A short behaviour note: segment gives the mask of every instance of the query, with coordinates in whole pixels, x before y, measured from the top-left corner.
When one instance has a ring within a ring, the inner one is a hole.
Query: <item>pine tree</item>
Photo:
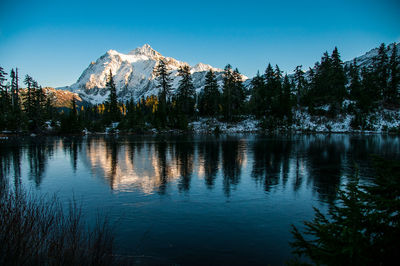
[[[328,53],[329,52],[325,52],[319,64],[318,61],[315,65],[315,70],[313,78],[311,83],[312,85],[311,91],[309,96],[311,96],[309,100],[312,104],[317,105],[323,105],[332,103],[334,100],[332,96],[333,90],[331,84],[331,75],[332,61]]]
[[[360,72],[355,58],[353,62],[353,63],[350,64],[349,72],[350,80],[349,91],[350,89],[350,97],[352,100],[356,100],[356,101],[360,99],[362,91],[361,92],[362,88],[360,78]]]
[[[274,78],[276,90],[276,92],[279,92],[282,85],[282,72],[279,67],[280,66],[276,65],[275,68]]]
[[[126,112],[127,114],[125,118],[126,122],[126,128],[128,129],[132,129],[136,131],[139,131],[139,129],[144,129],[142,128],[144,125],[139,124],[139,120],[140,104],[138,101],[138,106],[135,105],[133,98],[130,99],[130,100],[126,102]]]
[[[36,81],[31,78],[30,85],[28,89],[29,105],[27,109],[27,115],[29,119],[29,123],[28,125],[30,130],[37,132],[41,132],[43,128],[44,118],[43,116],[45,112],[44,107],[46,99],[46,95],[45,95],[41,86]]]
[[[389,104],[399,107],[399,94],[398,90],[399,84],[400,75],[399,68],[399,63],[397,57],[397,44],[395,43],[394,42],[393,46],[389,64],[390,72],[390,83],[389,83],[387,95],[388,99],[387,98]]]
[[[245,97],[246,97],[244,88],[241,75],[238,69],[239,68],[235,68],[234,72],[233,70],[234,90],[234,106],[236,111],[235,114],[237,115],[242,114],[244,105]]]
[[[268,64],[268,65],[265,72],[264,79],[265,77],[266,95],[265,99],[266,109],[267,113],[271,114],[273,106],[273,99],[276,94],[275,93],[275,84],[276,86],[275,79],[275,74],[271,64]]]
[[[294,226],[292,232],[295,240],[291,244],[295,254],[308,256],[316,265],[391,265],[400,259],[398,251],[400,247],[399,241],[400,233],[399,213],[400,193],[400,163],[396,161],[389,161],[377,158],[375,160],[376,176],[372,185],[361,186],[357,173],[354,177],[349,177],[349,181],[344,190],[339,190],[339,203],[329,208],[328,217],[315,208],[315,216],[313,220],[304,222],[305,230],[303,234]],[[312,236],[306,239],[302,234]]]
[[[167,97],[168,97],[171,90],[172,84],[171,86],[172,80],[170,75],[171,75],[166,62],[165,59],[163,59],[158,61],[158,65],[156,67],[155,71],[157,78],[158,83],[158,87],[161,88],[161,93],[160,102],[166,103],[167,101]]]
[[[361,95],[357,102],[358,108],[365,114],[369,112],[374,108],[377,107],[377,104],[380,98],[379,92],[380,91],[376,89],[380,86],[376,77],[376,72],[372,66],[368,67],[370,68],[363,67],[361,71]]]
[[[45,116],[46,120],[49,120],[53,118],[54,112],[54,107],[51,99],[48,95],[48,97],[46,97],[45,110]]]
[[[12,104],[13,102],[13,110],[15,114],[19,114],[20,112],[19,90],[18,80],[19,82],[18,74],[18,70],[16,67],[16,70],[12,69],[10,74],[11,80],[11,84],[13,99]]]
[[[26,92],[25,90],[24,105],[23,103],[25,113],[26,113],[28,118],[31,119],[33,115],[32,113],[33,99],[33,90],[34,81],[32,77],[28,75],[26,75],[24,81],[24,82],[27,87]]]
[[[367,211],[366,207],[360,199],[365,197],[364,193],[360,190],[358,178],[356,178],[347,183],[346,190],[340,192],[339,197],[343,206],[334,206],[329,211],[330,219],[326,218],[318,209],[314,208],[315,212],[315,216],[313,220],[304,222],[306,228],[304,234],[313,236],[313,240],[306,240],[294,225],[292,232],[295,239],[291,244],[294,249],[294,253],[298,255],[305,255],[318,265],[367,265],[367,260],[363,253],[365,250],[365,242],[368,242],[367,238],[362,233],[362,229],[363,219]]]
[[[218,113],[219,109],[220,95],[219,89],[217,81],[215,74],[212,70],[209,70],[206,75],[205,85],[204,90],[203,96],[201,98],[202,104],[202,108],[204,112],[204,114],[208,116],[215,117]]]
[[[5,87],[6,76],[7,75],[3,68],[3,67],[0,66],[0,90],[3,91]]]
[[[333,91],[333,100],[334,102],[332,103],[338,112],[341,108],[342,103],[346,96],[346,89],[345,85],[347,80],[345,74],[343,67],[343,63],[340,58],[340,55],[338,51],[337,47],[335,47],[332,53],[331,58],[331,68],[330,83],[332,87]]]
[[[5,83],[7,79],[6,77],[7,75],[3,68],[1,66],[0,69],[0,110],[1,114],[0,119],[0,129],[5,129],[8,121],[9,105],[8,87]]]
[[[267,105],[267,97],[266,86],[264,80],[264,79],[260,74],[258,71],[257,74],[251,81],[252,91],[251,101],[252,111],[255,116],[259,118],[264,116],[266,115]]]
[[[72,97],[71,104],[71,110],[70,115],[73,120],[77,120],[78,114],[77,108],[76,101],[75,97]]]
[[[5,107],[5,101],[4,103],[7,93],[7,84],[6,86],[7,77],[6,79],[7,74],[1,66],[0,68],[0,85],[1,95],[0,95],[2,102],[2,107]]]
[[[161,90],[159,94],[159,103],[157,113],[157,120],[159,120],[160,126],[165,129],[167,122],[167,99],[169,95],[172,85],[171,86],[172,81],[171,74],[167,66],[165,59],[162,59],[158,61],[158,64],[155,69],[155,73],[157,77],[158,85],[157,87],[162,89]]]
[[[292,100],[291,96],[292,84],[291,84],[287,75],[285,75],[283,81],[280,100],[281,108],[281,114],[285,117],[286,117],[288,125],[289,124],[291,124],[292,120]]]
[[[280,101],[282,98],[282,72],[280,69],[278,65],[276,65],[272,81],[272,86],[271,90],[272,94],[271,103],[272,112],[271,114],[275,116],[276,115],[281,116],[281,105]]]
[[[330,105],[330,112],[328,114],[335,117],[341,109],[342,103],[347,96],[347,91],[345,86],[347,82],[342,60],[336,46],[331,56],[326,52],[322,55],[321,62],[316,63],[313,70],[309,75],[311,80],[309,86],[309,90],[305,99],[309,108],[309,111],[314,110],[315,106]]]
[[[78,113],[75,97],[72,97],[71,102],[71,109],[68,114],[69,115],[64,115],[61,120],[61,132],[66,133],[70,133],[74,134],[81,133],[82,129],[81,122],[80,124]]]
[[[382,43],[379,48],[378,50],[378,54],[375,59],[375,61],[374,68],[375,68],[378,85],[377,92],[378,99],[386,101],[388,97],[387,93],[388,85],[389,72],[388,63],[388,56],[386,51],[386,47],[384,43]]]
[[[41,86],[35,85],[34,98],[33,107],[34,113],[33,120],[35,125],[34,128],[35,128],[39,131],[41,131],[42,130],[45,117],[46,111],[45,107],[47,99],[46,95],[43,90]]]
[[[181,78],[180,82],[179,80],[179,85],[177,93],[178,104],[180,111],[181,109],[182,114],[188,115],[189,117],[193,115],[194,111],[195,101],[195,91],[190,71],[190,67],[187,65],[183,66],[178,69],[178,74]]]
[[[225,68],[224,72],[223,95],[224,106],[223,108],[225,120],[232,121],[235,117],[241,113],[243,107],[245,95],[240,73],[237,68],[234,71],[229,63]]]
[[[78,133],[80,130],[78,118],[78,113],[77,108],[76,101],[75,97],[72,97],[71,104],[71,110],[69,114],[69,121],[71,128],[71,133]]]
[[[234,83],[232,67],[229,63],[227,66],[225,66],[223,78],[223,108],[224,116],[226,120],[230,121],[232,120],[233,112],[233,97]]]
[[[32,80],[31,89],[31,105],[30,110],[31,112],[30,117],[31,119],[35,119],[38,112],[39,112],[40,108],[40,107],[38,104],[39,99],[37,91],[38,91],[39,87],[39,85],[37,81],[36,80]]]
[[[116,122],[114,121],[119,121],[120,119],[121,114],[118,106],[118,102],[117,98],[116,89],[115,82],[114,84],[111,68],[110,70],[106,84],[106,88],[109,90],[108,103],[108,112],[110,120]]]
[[[302,100],[306,93],[306,85],[307,87],[306,81],[304,77],[304,72],[302,69],[302,65],[299,65],[298,67],[297,65],[294,71],[294,79],[296,86],[296,100],[297,106],[300,106]]]

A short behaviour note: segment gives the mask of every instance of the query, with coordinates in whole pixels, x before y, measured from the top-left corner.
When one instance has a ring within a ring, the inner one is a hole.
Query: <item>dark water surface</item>
[[[370,153],[393,159],[400,159],[400,137],[373,135],[369,136],[335,135],[303,135],[272,137],[250,135],[215,136],[135,137],[68,137],[24,138],[0,140],[0,174],[11,185],[19,181],[35,193],[52,195],[56,193],[63,203],[67,204],[73,197],[81,204],[86,218],[92,223],[98,212],[107,214],[115,225],[117,253],[136,257],[143,264],[262,264],[281,265],[292,256],[289,243],[291,239],[290,224],[300,225],[301,221],[313,218],[313,205],[325,211],[329,205],[335,202],[338,189],[354,171],[354,164],[359,165],[361,178],[368,181],[372,174],[369,161]]]

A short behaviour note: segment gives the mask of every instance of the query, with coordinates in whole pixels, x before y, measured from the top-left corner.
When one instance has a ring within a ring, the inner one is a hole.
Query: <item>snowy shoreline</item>
[[[298,111],[294,113],[293,121],[292,125],[274,130],[271,132],[284,132],[307,133],[360,133],[373,134],[400,133],[400,111],[381,110],[381,111],[373,113],[367,116],[366,123],[368,128],[364,129],[353,129],[351,123],[355,116],[350,114],[340,115],[335,119],[329,119],[324,116],[312,116],[305,112]],[[211,133],[217,130],[222,133],[257,133],[268,132],[267,130],[263,130],[261,126],[261,121],[256,119],[253,117],[248,117],[236,123],[230,122],[221,122],[214,118],[202,118],[197,121],[189,123],[189,127],[196,133]]]
[[[201,118],[196,121],[190,122],[187,130],[168,129],[164,130],[158,130],[154,128],[147,128],[140,132],[128,132],[118,130],[118,123],[113,123],[113,127],[107,128],[105,132],[90,132],[86,130],[79,134],[74,135],[110,135],[114,134],[129,135],[134,135],[181,134],[185,133],[204,134],[225,134],[248,133],[263,134],[261,133],[283,134],[290,133],[301,134],[324,133],[361,134],[400,134],[400,111],[386,110],[381,110],[367,115],[365,122],[368,128],[362,129],[353,129],[351,123],[355,116],[350,114],[340,115],[334,119],[329,119],[324,116],[312,116],[305,112],[295,111],[293,118],[293,122],[291,125],[278,127],[273,130],[267,130],[262,128],[262,121],[252,116],[242,117],[242,120],[237,122],[230,122],[220,121],[215,118]],[[0,132],[0,136],[3,140],[9,136],[28,136],[26,135],[36,136],[36,134],[29,132],[20,132],[5,131]],[[47,129],[50,130],[38,135],[58,135],[62,136],[66,134],[59,134],[50,127]]]

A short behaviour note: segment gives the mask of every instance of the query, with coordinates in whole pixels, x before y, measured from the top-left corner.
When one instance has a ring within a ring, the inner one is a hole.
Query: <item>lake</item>
[[[400,159],[400,138],[396,136],[374,135],[349,135],[343,134],[321,135],[308,135],[269,136],[247,135],[193,136],[120,136],[56,137],[33,137],[0,139],[0,174],[11,186],[16,182],[20,182],[33,193],[51,195],[56,194],[65,205],[74,197],[81,205],[85,216],[91,224],[98,213],[107,214],[115,228],[117,253],[126,256],[133,256],[137,262],[144,264],[260,264],[283,265],[291,256],[289,241],[293,239],[290,232],[291,224],[301,226],[302,221],[313,218],[313,206],[324,211],[337,200],[337,191],[354,172],[357,164],[362,181],[367,183],[373,176],[369,155],[374,154],[393,159]]]

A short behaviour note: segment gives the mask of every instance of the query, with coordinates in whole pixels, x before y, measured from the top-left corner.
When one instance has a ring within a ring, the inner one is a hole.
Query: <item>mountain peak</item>
[[[144,55],[150,57],[161,57],[161,54],[153,49],[149,44],[145,44],[141,47],[139,47],[133,50],[128,54],[133,55]]]
[[[206,64],[199,62],[201,63],[196,64],[193,68],[194,71],[197,72],[207,71],[211,70],[215,71],[217,69],[215,69],[210,65]]]
[[[107,51],[107,54],[112,55],[118,54],[119,53],[115,50],[111,49]]]

